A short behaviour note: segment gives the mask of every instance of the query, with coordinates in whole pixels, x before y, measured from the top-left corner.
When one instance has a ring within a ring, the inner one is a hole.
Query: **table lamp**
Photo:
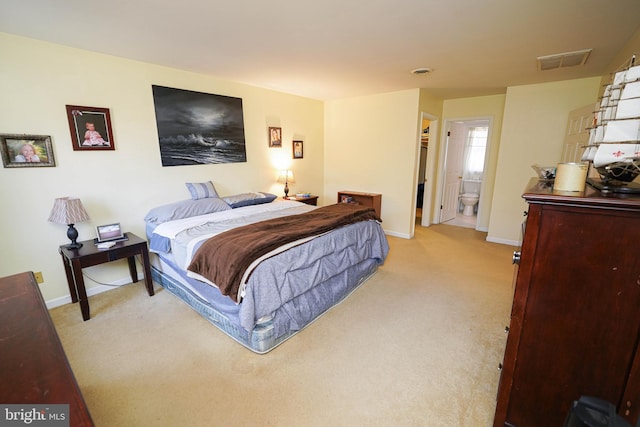
[[[66,197],[56,198],[52,210],[48,219],[49,222],[68,225],[67,236],[71,241],[71,244],[65,246],[70,249],[77,249],[82,247],[82,243],[77,243],[78,231],[75,229],[74,224],[89,220],[89,217],[82,204],[81,200],[78,198]]]
[[[285,184],[284,188],[285,198],[287,198],[289,190],[288,185],[289,181],[291,183],[295,183],[295,181],[293,173],[291,170],[281,170],[277,181],[279,183],[283,183]]]

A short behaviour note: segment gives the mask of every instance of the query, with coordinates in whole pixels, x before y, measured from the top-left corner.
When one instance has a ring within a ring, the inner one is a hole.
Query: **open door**
[[[447,133],[445,163],[445,167],[443,191],[441,209],[440,222],[444,222],[455,218],[458,209],[460,188],[463,171],[463,162],[465,127],[463,123],[452,122]]]

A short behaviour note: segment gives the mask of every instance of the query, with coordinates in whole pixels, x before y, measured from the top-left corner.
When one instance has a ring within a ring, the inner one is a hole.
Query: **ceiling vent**
[[[424,75],[433,72],[433,69],[425,67],[420,67],[422,68],[418,68],[411,70],[411,73],[417,75]]]
[[[543,71],[560,68],[564,68],[582,65],[584,65],[588,59],[592,49],[583,50],[558,54],[537,57],[537,67],[538,71]]]

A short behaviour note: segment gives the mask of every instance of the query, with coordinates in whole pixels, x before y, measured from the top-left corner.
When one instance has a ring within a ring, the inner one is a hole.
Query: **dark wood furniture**
[[[616,405],[619,414],[634,425],[640,413],[640,274],[640,196],[628,197],[599,192],[587,185],[583,193],[555,192],[550,184],[533,180],[523,196],[529,204],[521,252],[514,254],[514,262],[519,259],[511,317],[498,394],[494,425],[519,427],[562,426],[572,402],[584,395],[603,399]]]
[[[144,273],[144,279],[149,296],[153,296],[154,292],[149,260],[147,242],[139,237],[132,233],[127,233],[128,240],[117,242],[113,247],[105,249],[99,249],[92,240],[83,241],[80,249],[70,249],[63,245],[58,248],[61,255],[65,270],[71,297],[73,303],[79,302],[84,321],[90,319],[90,310],[82,272],[82,268],[96,265],[120,259],[127,258],[132,282],[138,282],[135,256],[140,255]]]
[[[69,426],[93,426],[92,420],[46,307],[33,273],[26,272],[11,276],[0,278],[0,361],[0,402],[4,404],[69,404]]]
[[[301,202],[310,205],[316,206],[317,204],[318,196],[316,195],[311,195],[306,197],[302,197],[290,196],[285,199],[290,200]]]
[[[337,197],[338,203],[342,203],[345,197],[351,197],[351,203],[361,204],[365,206],[372,207],[375,211],[378,218],[381,218],[381,199],[382,195],[377,193],[372,193],[353,191],[339,191]]]

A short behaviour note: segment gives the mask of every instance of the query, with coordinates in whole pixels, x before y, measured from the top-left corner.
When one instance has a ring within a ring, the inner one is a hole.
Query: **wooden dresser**
[[[29,272],[0,278],[0,385],[0,404],[69,404],[69,426],[93,426],[92,420],[80,391],[44,302],[33,274]]]
[[[494,426],[536,427],[562,426],[573,401],[584,395],[603,399],[616,405],[618,413],[634,426],[640,413],[640,264],[640,196],[619,196],[601,193],[588,185],[581,193],[554,192],[550,184],[533,180],[523,196],[529,205],[518,268],[508,336],[500,380]]]

